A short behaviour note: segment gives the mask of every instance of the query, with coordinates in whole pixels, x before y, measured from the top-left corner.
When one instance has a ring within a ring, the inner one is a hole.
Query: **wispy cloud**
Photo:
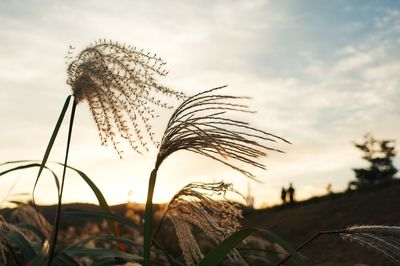
[[[267,183],[255,191],[261,202],[279,192],[279,188],[292,180],[301,191],[309,191],[311,186],[321,192],[329,182],[335,187],[344,188],[352,176],[351,166],[357,167],[362,161],[350,142],[369,132],[383,138],[397,138],[400,131],[400,88],[400,49],[400,16],[397,2],[388,1],[349,5],[347,1],[324,2],[310,1],[300,3],[296,1],[203,1],[197,2],[167,1],[126,1],[57,1],[41,0],[25,2],[5,0],[0,2],[0,39],[0,68],[1,124],[5,125],[0,132],[2,151],[0,161],[25,158],[40,158],[64,98],[70,92],[65,83],[66,79],[64,57],[70,44],[82,50],[90,41],[105,37],[134,45],[159,54],[167,61],[170,74],[164,81],[168,85],[191,94],[202,89],[228,84],[227,93],[251,96],[256,114],[242,119],[249,119],[259,127],[287,138],[294,143],[290,148],[280,147],[288,151],[287,155],[273,156],[266,161],[269,171],[260,173]],[[151,153],[143,157],[130,155],[121,163],[110,150],[100,147],[95,127],[86,108],[79,106],[76,130],[73,138],[71,164],[91,174],[108,196],[120,201],[107,186],[111,167],[118,167],[114,180],[131,185],[122,189],[144,190],[146,178],[154,159]],[[219,180],[226,177],[242,187],[248,181],[201,158],[192,158],[183,169],[167,164],[163,178],[170,181],[164,184],[171,195],[195,176]],[[61,161],[63,152],[62,135],[52,158]],[[45,189],[51,188],[51,182],[43,181]],[[178,154],[175,161],[188,158]],[[71,181],[71,186],[78,186],[77,181]],[[166,126],[161,123],[157,126],[161,130]],[[70,201],[83,199],[70,197]]]

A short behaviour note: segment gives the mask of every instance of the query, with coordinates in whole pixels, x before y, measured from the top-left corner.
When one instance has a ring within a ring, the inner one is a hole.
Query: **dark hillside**
[[[365,190],[327,196],[297,203],[294,207],[276,207],[268,209],[254,211],[245,218],[245,225],[266,228],[276,233],[296,247],[316,233],[322,230],[332,230],[344,228],[350,225],[400,225],[400,181],[393,184]],[[357,244],[342,240],[335,236],[322,236],[301,251],[309,265],[389,265],[391,264],[371,250],[361,247]]]
[[[331,195],[296,203],[293,207],[285,206],[278,206],[271,208],[251,211],[245,215],[244,226],[253,226],[268,229],[276,233],[296,247],[318,232],[324,230],[333,230],[345,228],[350,225],[400,225],[400,182],[396,182],[390,185],[376,187],[366,190]],[[333,265],[337,266],[358,265],[392,265],[380,255],[355,243],[350,243],[335,236],[321,236],[301,251],[308,265]],[[70,216],[62,216],[61,227],[64,230],[71,226],[80,231],[88,222],[100,224],[101,221],[91,218],[85,218]],[[98,206],[91,204],[75,203],[63,205],[63,209],[69,208],[101,211]],[[53,221],[56,206],[38,206],[39,210],[49,221]],[[112,206],[113,213],[124,216],[127,209],[127,204]],[[135,213],[142,217],[144,206],[140,204],[135,204]],[[6,218],[12,209],[2,209],[1,212]],[[164,205],[155,205],[155,210],[159,210]],[[284,265],[292,265],[290,262]]]

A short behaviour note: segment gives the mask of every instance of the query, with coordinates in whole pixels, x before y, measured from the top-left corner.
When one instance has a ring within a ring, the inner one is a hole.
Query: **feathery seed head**
[[[356,225],[348,227],[343,233],[339,235],[344,239],[356,242],[360,244],[373,249],[380,253],[396,265],[400,265],[400,226],[370,225]]]
[[[289,143],[282,138],[255,128],[249,125],[249,123],[228,118],[224,115],[234,112],[240,112],[253,113],[247,106],[239,103],[236,101],[247,98],[234,96],[215,94],[216,91],[225,87],[223,86],[199,93],[187,99],[176,109],[168,123],[167,128],[162,139],[156,165],[158,166],[170,155],[174,152],[180,150],[186,150],[194,152],[216,160],[237,170],[249,177],[255,178],[250,172],[241,167],[237,166],[238,163],[265,169],[264,165],[257,160],[260,158],[266,156],[268,150],[282,152],[282,151],[265,145],[261,142],[272,142],[283,141]]]
[[[219,243],[240,228],[239,218],[242,218],[242,214],[237,203],[227,200],[225,196],[227,192],[233,192],[239,194],[233,189],[231,184],[220,182],[216,183],[192,183],[186,186],[175,195],[170,202],[166,212],[165,217],[171,221],[174,226],[179,242],[179,243],[187,265],[194,265],[202,259],[203,255],[192,232],[190,225],[194,225],[204,232],[206,235],[216,243]],[[235,249],[230,255],[230,259],[239,261],[243,260]]]
[[[89,46],[73,58],[70,52],[67,57],[68,65],[68,78],[67,83],[71,86],[76,102],[87,101],[98,129],[103,146],[110,141],[120,156],[121,152],[117,147],[119,134],[121,138],[127,140],[133,150],[140,152],[140,148],[147,149],[147,139],[156,144],[150,120],[156,117],[154,108],[173,108],[168,104],[156,96],[173,97],[179,100],[185,98],[184,94],[168,88],[158,83],[156,76],[164,76],[168,73],[164,68],[165,62],[155,54],[146,53],[133,47],[119,44],[115,42],[104,40]]]

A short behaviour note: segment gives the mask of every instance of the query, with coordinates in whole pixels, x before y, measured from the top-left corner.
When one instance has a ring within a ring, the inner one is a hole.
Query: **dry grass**
[[[372,249],[380,253],[389,260],[396,265],[400,265],[400,227],[396,226],[372,225],[355,225],[347,228],[344,233],[340,234],[343,239],[353,241],[367,247]]]
[[[225,87],[219,87],[199,93],[185,100],[175,111],[169,121],[161,142],[160,148],[156,164],[156,168],[170,155],[179,150],[185,150],[194,152],[218,161],[238,171],[251,178],[254,178],[250,171],[238,165],[238,163],[260,168],[265,170],[265,166],[257,160],[267,155],[267,151],[282,151],[271,147],[264,144],[264,142],[273,142],[282,141],[287,143],[289,142],[277,136],[255,128],[250,125],[246,122],[232,119],[226,116],[231,113],[240,112],[252,113],[248,106],[238,103],[239,100],[248,99],[245,97],[238,97],[234,96],[217,94],[217,91]]]
[[[200,229],[203,233],[217,244],[238,230],[241,226],[239,220],[243,215],[237,203],[229,200],[225,197],[226,193],[231,192],[237,193],[230,184],[219,182],[217,183],[192,183],[186,186],[177,193],[173,197],[168,206],[165,217],[171,221],[174,226],[179,242],[184,257],[187,265],[194,265],[202,259],[203,255],[193,234],[191,228],[191,224]],[[229,256],[232,261],[244,262],[237,250],[233,250]]]
[[[147,139],[156,144],[150,120],[157,117],[154,107],[165,108],[174,108],[165,101],[160,100],[159,95],[180,99],[184,99],[185,95],[160,84],[156,77],[164,76],[168,73],[164,68],[165,62],[155,54],[146,53],[133,47],[119,44],[115,42],[104,40],[89,46],[83,50],[75,57],[69,55],[68,78],[67,82],[71,87],[76,102],[87,101],[98,129],[101,140],[103,145],[111,143],[120,156],[122,151],[118,148],[119,139],[126,140],[135,151],[140,152],[142,148],[147,149]]]

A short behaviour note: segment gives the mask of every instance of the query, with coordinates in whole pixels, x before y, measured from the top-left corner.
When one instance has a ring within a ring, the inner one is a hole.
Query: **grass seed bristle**
[[[67,83],[71,86],[76,102],[87,101],[91,112],[98,129],[102,145],[111,144],[121,157],[123,152],[119,149],[119,139],[126,140],[134,151],[139,153],[143,150],[148,150],[148,141],[158,146],[151,124],[151,119],[157,117],[154,108],[165,108],[172,109],[171,105],[157,98],[157,95],[162,95],[180,100],[185,98],[184,94],[163,86],[157,81],[156,77],[164,76],[168,73],[164,68],[165,62],[155,54],[145,53],[132,47],[123,45],[110,41],[101,41],[87,47],[74,58],[70,53],[66,56],[69,63],[67,71],[68,75]]]

